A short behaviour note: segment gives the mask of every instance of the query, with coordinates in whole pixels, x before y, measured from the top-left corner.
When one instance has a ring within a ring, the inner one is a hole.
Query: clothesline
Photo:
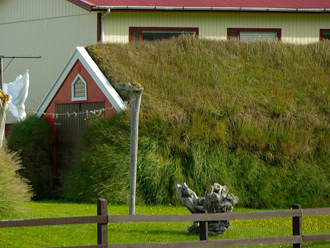
[[[95,115],[100,115],[104,112],[108,110],[110,110],[114,109],[113,105],[112,107],[108,107],[99,109],[89,110],[78,112],[72,111],[74,112],[58,113],[46,113],[44,112],[40,114],[39,112],[35,111],[28,111],[28,113],[35,114],[35,115],[38,114],[46,116],[50,116],[54,119],[58,119],[59,116],[63,116],[72,117],[72,116],[76,118],[78,115],[82,115],[89,116],[90,114]]]

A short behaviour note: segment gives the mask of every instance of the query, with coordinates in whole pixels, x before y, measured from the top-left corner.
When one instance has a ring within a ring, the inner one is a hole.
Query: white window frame
[[[80,74],[78,74],[75,78],[71,84],[71,101],[86,101],[87,99],[87,84],[86,82]],[[84,86],[85,96],[83,97],[76,97],[74,96],[75,84],[79,79],[83,82]]]

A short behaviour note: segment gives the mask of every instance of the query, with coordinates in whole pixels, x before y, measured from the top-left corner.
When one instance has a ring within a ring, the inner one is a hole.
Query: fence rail
[[[108,215],[107,210],[107,201],[103,199],[98,199],[97,204],[97,216],[72,217],[56,218],[33,219],[15,220],[4,220],[0,221],[0,228],[24,227],[56,225],[87,224],[97,223],[97,229],[98,245],[74,246],[74,248],[157,248],[192,248],[203,247],[207,248],[240,246],[263,245],[286,244],[293,244],[293,248],[300,248],[304,242],[315,242],[330,241],[330,234],[308,235],[302,235],[302,216],[319,215],[330,215],[330,208],[305,209],[301,209],[299,205],[293,205],[291,210],[263,211],[258,212],[236,213],[206,214],[162,215]],[[192,221],[200,222],[200,241],[165,242],[130,244],[108,244],[108,223],[125,223],[148,222],[185,222]],[[208,221],[257,219],[272,218],[281,218],[283,217],[292,217],[292,224],[293,236],[270,237],[241,239],[212,240],[208,240]]]

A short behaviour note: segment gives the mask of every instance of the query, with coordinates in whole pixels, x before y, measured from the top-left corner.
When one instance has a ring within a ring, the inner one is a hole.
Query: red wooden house
[[[45,118],[52,128],[54,139],[54,160],[53,171],[54,175],[58,175],[58,172],[65,172],[66,169],[70,168],[72,160],[76,158],[82,146],[81,134],[85,129],[90,119],[102,116],[109,117],[117,112],[121,112],[126,109],[126,105],[85,49],[82,47],[77,47],[67,63],[55,81],[38,108],[37,112],[37,116]]]

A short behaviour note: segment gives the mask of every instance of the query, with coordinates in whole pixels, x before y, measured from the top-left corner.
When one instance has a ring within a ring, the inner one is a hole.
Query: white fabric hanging
[[[5,93],[10,95],[11,97],[11,102],[9,102],[9,109],[15,118],[16,118],[20,121],[24,120],[26,117],[25,106],[25,102],[27,98],[28,94],[29,86],[29,70],[27,70],[23,76],[19,75],[14,81],[7,84],[5,83],[4,82],[3,89]]]

